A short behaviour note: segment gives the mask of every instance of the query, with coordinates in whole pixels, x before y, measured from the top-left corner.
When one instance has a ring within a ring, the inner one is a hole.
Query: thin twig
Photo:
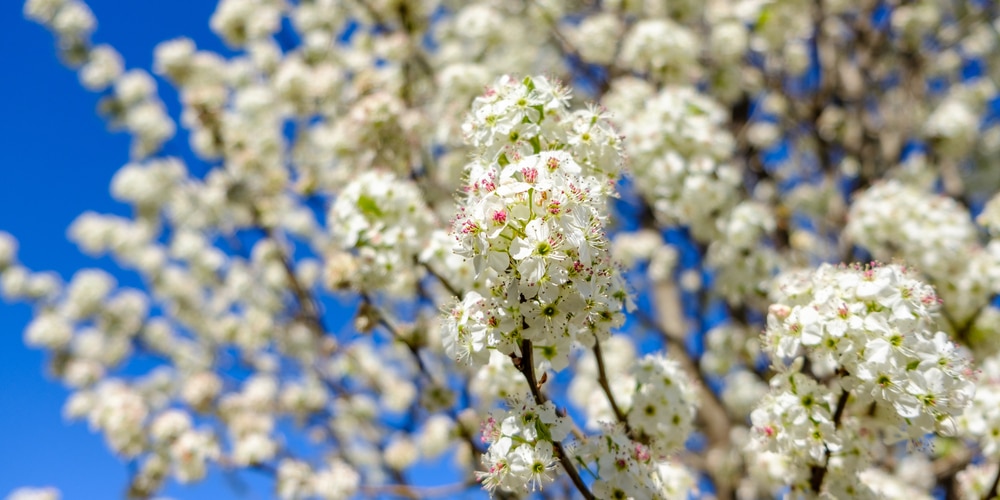
[[[516,366],[528,383],[532,395],[536,404],[541,405],[548,401],[541,392],[534,373],[533,348],[530,340],[521,340],[521,355],[520,362]],[[553,439],[552,443],[559,458],[560,463],[579,492],[588,500],[596,499],[582,479],[561,442]]]
[[[424,268],[441,283],[444,288],[456,298],[461,299],[464,295],[462,291],[452,284],[432,267],[427,263],[420,263]]]
[[[627,417],[617,404],[609,384],[602,352],[599,340],[596,340],[593,348],[598,370],[598,382],[604,393],[618,421],[624,425],[626,433],[632,437],[632,430],[628,422]]]
[[[822,467],[818,466],[811,467],[810,485],[812,492],[819,495],[823,482],[828,471],[831,452],[829,447],[825,447],[824,460],[824,464]],[[842,416],[849,398],[849,391],[842,390],[837,403],[833,417],[833,422],[836,430],[840,428]]]

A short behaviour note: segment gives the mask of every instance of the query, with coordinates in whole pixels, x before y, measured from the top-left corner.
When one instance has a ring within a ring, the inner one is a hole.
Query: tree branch
[[[525,378],[528,384],[535,403],[539,405],[544,404],[547,400],[541,392],[535,376],[533,357],[533,347],[530,340],[521,340],[521,358],[515,365]],[[561,465],[579,492],[588,500],[596,499],[582,479],[561,442],[553,439],[552,444],[558,456]]]
[[[602,352],[600,346],[600,341],[595,339],[595,343],[593,348],[598,370],[598,382],[604,393],[615,415],[617,420],[625,426],[626,433],[634,439],[632,435],[632,430],[628,422],[627,417],[617,404],[609,384]]]
[[[810,485],[812,492],[819,495],[823,482],[828,471],[829,461],[831,454],[829,447],[825,447],[824,464],[822,467],[816,466],[811,467]],[[836,430],[840,428],[842,416],[849,398],[849,391],[842,390],[837,403],[833,417],[833,422]]]

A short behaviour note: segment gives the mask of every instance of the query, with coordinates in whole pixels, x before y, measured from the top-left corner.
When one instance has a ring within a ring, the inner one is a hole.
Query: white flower
[[[662,356],[648,355],[639,361],[634,368],[637,389],[632,399],[632,404],[627,414],[628,422],[632,427],[650,438],[649,448],[656,455],[663,456],[682,447],[693,428],[694,419],[698,404],[698,399],[692,384],[677,362]]]
[[[666,86],[656,94],[652,89],[636,88],[634,82],[618,80],[603,100],[609,107],[614,106],[625,117],[621,130],[627,139],[623,145],[628,154],[636,188],[654,210],[654,215],[664,224],[681,224],[690,226],[696,238],[706,241],[718,234],[717,221],[734,203],[740,184],[740,173],[727,163],[732,152],[734,140],[725,128],[727,114],[722,105],[692,87]]]
[[[250,465],[263,463],[274,458],[277,452],[277,445],[269,436],[259,433],[252,433],[238,437],[234,443],[232,453],[232,459],[234,463],[241,465]]]
[[[569,421],[564,417],[557,416],[553,403],[549,402],[537,406],[530,397],[512,397],[508,402],[509,409],[503,414],[492,414],[482,426],[483,439],[491,444],[482,458],[483,465],[487,467],[487,472],[477,472],[477,477],[491,494],[496,488],[512,491],[522,491],[539,489],[556,479],[552,471],[555,466],[552,443],[564,440],[569,432]]]
[[[87,63],[80,70],[79,76],[82,84],[90,90],[99,91],[103,90],[113,83],[124,71],[124,63],[120,54],[113,47],[106,45],[98,45],[89,51]]]
[[[23,487],[15,490],[5,497],[8,500],[60,500],[61,494],[59,490],[53,487],[43,487],[39,488],[31,487]]]
[[[220,455],[220,451],[213,436],[209,432],[188,430],[180,434],[170,447],[170,454],[174,470],[174,475],[181,484],[203,479],[207,471],[206,465],[208,460],[217,460]],[[248,463],[258,463],[251,458]]]
[[[867,266],[822,266],[808,274],[794,274],[778,280],[783,284],[772,297],[781,302],[770,307],[764,341],[771,354],[783,358],[806,354],[812,363],[811,370],[820,376],[839,375],[841,382],[829,388],[798,372],[802,359],[786,369],[781,363],[770,392],[750,415],[757,438],[751,449],[781,453],[798,467],[793,476],[807,474],[805,464],[823,464],[828,451],[850,446],[843,454],[856,457],[830,480],[828,488],[832,492],[854,480],[868,458],[865,445],[855,444],[862,436],[884,435],[887,442],[908,438],[915,441],[932,432],[953,434],[954,420],[968,404],[973,385],[969,377],[968,362],[935,327],[933,314],[939,302],[932,289],[901,266],[872,264]],[[869,407],[883,418],[862,421],[848,415],[850,406]]]
[[[670,82],[687,82],[694,74],[698,66],[696,58],[696,38],[689,29],[670,20],[662,19],[644,19],[635,24],[622,42],[621,59],[630,68],[639,72],[650,72],[654,77]]]
[[[339,460],[334,460],[325,468],[317,471],[313,477],[312,488],[315,494],[325,500],[345,500],[352,497],[357,491],[360,485],[361,478],[357,471],[345,463]]]
[[[312,491],[312,480],[313,472],[310,466],[306,463],[299,460],[289,459],[282,459],[277,468],[276,487],[278,497],[284,500],[298,499],[308,497]]]
[[[59,349],[68,345],[72,337],[74,330],[73,324],[65,317],[56,312],[48,312],[35,317],[25,331],[25,343],[30,346],[37,347],[44,347],[50,349]]]
[[[603,12],[588,17],[581,21],[577,27],[570,32],[574,45],[579,51],[581,56],[588,61],[600,64],[609,64],[615,59],[617,42],[621,35],[624,28],[618,15],[608,12]]]
[[[570,151],[546,151],[547,146],[559,144],[562,126],[573,126],[573,122],[554,122],[550,114],[558,115],[565,108],[559,89],[543,79],[526,78],[520,84],[505,76],[485,96],[476,100],[466,130],[484,155],[469,165],[468,194],[452,226],[458,243],[455,253],[472,261],[476,280],[484,283],[491,293],[468,292],[460,305],[455,307],[446,323],[444,339],[447,352],[455,359],[474,361],[481,366],[489,359],[485,349],[496,349],[505,354],[519,352],[522,340],[529,340],[548,366],[558,370],[568,365],[569,349],[573,342],[591,343],[605,337],[625,319],[620,311],[627,298],[624,283],[609,259],[609,244],[603,233],[605,195],[613,194],[613,187],[600,181],[615,179],[621,161],[616,148],[610,159],[588,153],[585,145]],[[531,132],[535,137],[518,135],[509,146],[493,148],[498,124],[512,116],[548,125]],[[591,113],[588,126],[600,123],[603,116]],[[577,163],[575,154],[590,155],[585,163]],[[545,114],[534,112],[524,106],[547,110]]]
[[[52,20],[52,29],[62,37],[75,39],[86,38],[93,32],[96,27],[96,20],[91,10],[84,2],[78,1],[69,1],[60,8]]]
[[[152,422],[150,429],[150,434],[154,442],[172,442],[179,436],[191,428],[192,422],[189,414],[176,409],[172,409],[164,412],[157,416]]]
[[[381,171],[369,171],[359,176],[345,187],[330,211],[329,218],[334,240],[342,249],[354,253],[359,275],[352,277],[353,284],[360,289],[388,288],[406,294],[417,278],[412,264],[422,251],[432,231],[433,217],[427,208],[417,187],[410,181],[400,180],[390,173]]]

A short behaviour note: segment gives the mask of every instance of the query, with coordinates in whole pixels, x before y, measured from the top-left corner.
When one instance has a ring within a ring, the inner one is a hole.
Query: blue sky
[[[95,260],[82,255],[66,238],[66,227],[84,210],[128,214],[128,208],[112,200],[107,191],[112,174],[128,160],[129,139],[125,135],[108,133],[104,121],[94,113],[98,97],[80,87],[75,72],[62,66],[57,58],[52,35],[42,27],[22,18],[22,0],[0,1],[0,59],[4,75],[0,83],[0,163],[0,229],[14,234],[21,244],[21,261],[34,270],[52,270],[67,278],[80,267],[95,266],[115,269],[109,259]],[[0,304],[0,430],[0,499],[20,485],[54,485],[63,490],[65,500],[92,500],[122,498],[129,469],[106,449],[101,436],[90,433],[85,422],[65,423],[60,412],[68,392],[45,373],[45,354],[23,346],[22,331],[31,316],[30,308],[22,304]],[[184,34],[196,40],[199,46],[217,49],[222,47],[207,26],[215,2],[203,0],[149,0],[135,1],[93,0],[88,2],[99,21],[94,42],[111,44],[123,54],[127,67],[150,68],[155,43]],[[248,483],[247,493],[239,496],[222,476],[192,489],[171,487],[166,493],[174,498],[269,498],[271,490],[250,473],[238,477]],[[136,284],[135,277],[119,274],[121,282]]]

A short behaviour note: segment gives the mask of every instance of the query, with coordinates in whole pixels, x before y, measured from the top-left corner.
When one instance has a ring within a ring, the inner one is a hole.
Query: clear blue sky
[[[20,241],[22,262],[34,270],[52,270],[67,278],[78,268],[95,265],[114,270],[108,259],[96,261],[80,254],[66,238],[66,228],[77,215],[87,210],[127,214],[127,207],[113,201],[107,193],[112,174],[127,161],[129,139],[123,134],[109,134],[103,121],[94,113],[98,97],[79,86],[75,72],[63,67],[57,59],[52,35],[44,28],[23,19],[21,0],[0,1],[0,96],[0,225],[0,229],[14,234]],[[122,498],[128,475],[127,465],[109,453],[100,435],[91,435],[85,422],[65,423],[60,412],[68,392],[45,373],[45,354],[23,346],[22,331],[32,313],[24,304],[0,303],[0,500],[20,485],[54,485],[63,490],[65,500],[94,500]],[[218,50],[221,45],[207,27],[215,2],[204,0],[88,0],[99,22],[94,42],[111,44],[123,54],[127,67],[150,68],[155,43],[184,34],[202,46]],[[271,489],[251,473],[238,476],[249,484],[246,494],[240,495],[218,474],[205,484],[192,489],[171,487],[164,493],[176,499],[271,498]],[[120,275],[119,281],[136,283],[134,277]]]

